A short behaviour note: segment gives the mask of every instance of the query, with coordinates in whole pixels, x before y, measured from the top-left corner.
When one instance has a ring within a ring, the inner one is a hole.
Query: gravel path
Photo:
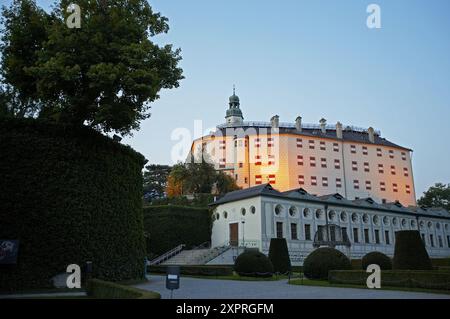
[[[291,285],[287,284],[287,280],[271,281],[240,281],[228,280],[202,279],[186,277],[182,277],[180,281],[180,289],[173,292],[173,299],[450,299],[450,295],[415,292],[411,292],[346,288],[320,287]],[[137,285],[138,288],[152,290],[160,293],[163,299],[170,298],[170,291],[165,288],[165,276],[150,275],[148,283]]]

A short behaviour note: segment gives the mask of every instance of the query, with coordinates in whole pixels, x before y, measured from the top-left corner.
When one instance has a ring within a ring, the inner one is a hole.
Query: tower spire
[[[233,95],[235,95],[235,84],[233,84]]]

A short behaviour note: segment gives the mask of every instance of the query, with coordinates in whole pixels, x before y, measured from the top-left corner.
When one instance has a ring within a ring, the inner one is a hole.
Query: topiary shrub
[[[273,265],[267,256],[260,252],[256,250],[247,250],[240,254],[237,258],[235,262],[234,268],[235,272],[241,276],[260,277],[272,277],[274,270]]]
[[[366,270],[369,265],[374,264],[378,265],[379,266],[381,270],[391,270],[392,268],[392,262],[390,258],[386,255],[380,252],[378,252],[374,251],[367,254],[362,258],[362,270]]]
[[[285,238],[272,238],[270,244],[268,259],[272,262],[274,268],[274,272],[278,273],[282,273],[282,274],[290,272],[292,268],[288,250],[287,243]]]
[[[333,248],[327,247],[323,247],[315,250],[308,255],[303,264],[304,274],[307,278],[312,279],[328,279],[328,272],[331,270],[351,270],[351,263],[348,257],[338,250]]]
[[[395,245],[395,249],[393,261],[393,269],[398,270],[432,270],[432,264],[421,237],[419,231],[413,230],[406,230],[404,231],[399,231],[395,233],[396,238]]]

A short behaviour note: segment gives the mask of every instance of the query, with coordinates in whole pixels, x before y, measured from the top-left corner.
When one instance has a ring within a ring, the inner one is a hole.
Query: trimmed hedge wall
[[[202,276],[231,276],[233,273],[233,266],[217,266],[213,265],[209,266],[210,265],[200,266],[195,265],[193,266],[181,266],[180,271],[181,275]],[[161,273],[166,274],[167,270],[167,266],[159,265],[155,266],[150,266],[147,268],[150,273]]]
[[[0,119],[0,239],[20,239],[18,265],[0,268],[0,290],[7,291],[51,287],[50,278],[57,274],[65,272],[68,264],[84,265],[86,261],[93,261],[93,277],[114,281],[142,278],[144,273],[145,243],[143,235],[142,197],[142,170],[145,160],[142,155],[87,127],[64,126],[33,119]]]
[[[147,253],[150,260],[154,256],[160,255],[181,244],[185,244],[187,249],[211,240],[211,229],[212,225],[211,214],[208,208],[199,208],[183,206],[166,205],[168,206],[156,206],[144,207],[144,227],[147,238]]]
[[[130,286],[126,286],[115,283],[100,280],[96,279],[93,279],[88,282],[88,287],[87,292],[90,297],[101,299],[160,299],[161,295],[159,293],[155,292],[138,289]]]
[[[388,287],[397,287],[418,288],[431,289],[450,290],[450,273],[434,271],[381,271],[381,287],[385,286]],[[331,270],[328,279],[331,284],[350,284],[366,286],[366,282],[367,278],[370,274],[362,270],[353,270],[345,271]]]

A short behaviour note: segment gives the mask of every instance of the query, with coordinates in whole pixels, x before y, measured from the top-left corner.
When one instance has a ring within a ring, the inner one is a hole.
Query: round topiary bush
[[[328,272],[331,270],[351,270],[351,263],[348,257],[338,250],[333,248],[327,247],[323,247],[315,250],[308,255],[304,262],[303,266],[304,274],[307,278],[312,279],[328,279]]]
[[[262,277],[272,277],[274,270],[273,265],[267,256],[260,252],[256,250],[247,250],[240,254],[237,258],[235,262],[234,268],[235,272],[241,276]]]
[[[381,270],[391,270],[392,268],[392,262],[390,258],[386,255],[380,252],[378,252],[374,251],[367,254],[362,258],[362,270],[366,270],[369,265],[374,264],[378,265],[379,266]]]
[[[272,263],[274,267],[274,272],[283,274],[287,273],[291,271],[291,263],[288,250],[287,243],[285,238],[272,238],[270,244],[269,253],[268,257]]]
[[[395,233],[396,238],[393,262],[393,269],[404,270],[431,270],[432,266],[431,261],[425,247],[419,232],[415,230],[406,230],[404,231],[399,231]]]

